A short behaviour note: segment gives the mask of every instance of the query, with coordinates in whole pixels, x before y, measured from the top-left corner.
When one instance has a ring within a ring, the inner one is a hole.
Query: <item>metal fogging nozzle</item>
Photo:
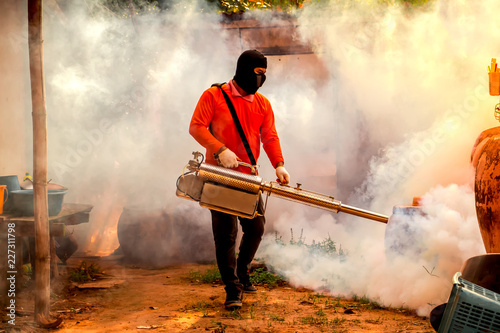
[[[384,223],[388,222],[388,216],[372,212],[343,204],[338,200],[334,199],[334,197],[302,189],[299,184],[295,188],[288,185],[284,185],[274,182],[264,182],[261,177],[255,175],[251,175],[217,166],[199,162],[197,157],[204,156],[199,153],[195,156],[196,160],[189,161],[189,169],[194,172],[206,182],[211,182],[220,184],[251,193],[259,193],[259,191],[282,198],[319,208],[335,212],[342,212],[373,220]]]

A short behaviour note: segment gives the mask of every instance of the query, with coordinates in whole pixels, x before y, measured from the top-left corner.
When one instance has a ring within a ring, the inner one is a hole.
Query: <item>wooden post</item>
[[[39,324],[42,319],[48,319],[50,308],[50,245],[48,211],[47,182],[47,128],[43,63],[42,32],[42,0],[28,0],[28,23],[30,74],[31,82],[32,104],[33,135],[34,205],[35,249],[35,319]]]

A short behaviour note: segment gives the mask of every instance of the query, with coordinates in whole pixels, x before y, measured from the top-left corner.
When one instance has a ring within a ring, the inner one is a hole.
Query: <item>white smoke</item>
[[[366,295],[392,306],[406,305],[426,313],[429,304],[445,301],[452,275],[468,257],[484,252],[475,218],[469,161],[473,142],[481,131],[495,125],[492,114],[495,101],[488,95],[486,68],[490,59],[499,53],[500,46],[491,43],[499,26],[491,6],[494,2],[455,2],[440,0],[423,10],[410,10],[395,6],[375,7],[372,1],[310,3],[296,13],[302,38],[314,45],[315,55],[269,56],[268,80],[261,90],[272,102],[288,170],[294,182],[302,182],[304,188],[334,195],[343,202],[389,215],[395,205],[408,205],[414,196],[422,196],[429,216],[421,222],[425,252],[411,262],[404,257],[389,262],[385,258],[385,225],[356,217],[330,214],[289,202],[270,200],[267,215],[269,236],[259,254],[294,283],[313,288],[326,288],[333,293]],[[117,240],[103,232],[116,226],[120,210],[125,206],[175,209],[197,205],[175,197],[175,180],[194,150],[203,150],[187,133],[189,121],[199,96],[211,83],[227,81],[233,76],[237,56],[243,51],[238,40],[220,25],[220,15],[204,7],[204,1],[185,2],[169,10],[127,19],[111,15],[105,18],[89,14],[89,5],[99,2],[86,0],[85,5],[63,7],[66,20],[50,14],[45,22],[44,43],[49,134],[49,178],[70,188],[67,200],[94,204],[91,224],[76,231],[101,238],[87,248],[96,252],[117,247]],[[350,254],[341,262],[319,256],[308,258],[300,248],[280,247],[274,244],[273,230],[286,238],[292,228],[296,236],[302,232],[306,241],[322,241],[327,235]],[[191,229],[209,233],[209,216],[201,214]],[[267,180],[275,177],[266,157],[260,159],[262,175]],[[267,20],[270,15],[254,13],[256,19]]]
[[[447,301],[453,275],[469,257],[484,253],[475,212],[470,162],[470,156],[475,139],[484,130],[494,125],[493,108],[495,101],[489,96],[486,69],[490,59],[498,54],[500,48],[489,43],[499,25],[487,7],[493,3],[472,3],[439,1],[425,11],[410,11],[399,7],[377,8],[367,2],[362,1],[342,9],[338,1],[319,9],[313,6],[306,8],[300,18],[303,35],[316,39],[318,52],[326,59],[336,85],[336,107],[332,110],[315,103],[315,117],[319,119],[333,111],[339,132],[331,134],[330,144],[340,138],[340,149],[336,149],[339,184],[344,175],[351,180],[343,185],[355,185],[356,191],[339,200],[390,215],[393,206],[411,204],[413,196],[422,196],[426,217],[399,221],[412,230],[411,237],[399,232],[393,216],[387,228],[392,237],[403,237],[415,251],[386,259],[385,227],[376,223],[342,216],[289,214],[281,216],[274,225],[279,234],[286,234],[290,229],[303,230],[306,240],[320,242],[328,235],[350,253],[344,262],[326,257],[307,256],[307,247],[291,249],[276,243],[273,237],[268,237],[261,253],[270,265],[294,283],[334,293],[365,295],[386,305],[412,307],[426,316],[433,306]],[[316,142],[315,148],[323,147],[322,142]]]
[[[150,15],[145,14],[126,19],[113,15],[103,18],[100,1],[87,1],[79,5],[74,4],[64,9],[64,13],[73,24],[68,25],[54,17],[47,24],[45,35],[45,48],[48,121],[49,129],[49,176],[55,182],[66,185],[70,190],[65,200],[94,204],[90,226],[75,227],[86,249],[92,253],[105,253],[117,249],[116,227],[122,207],[133,207],[145,210],[179,212],[182,205],[196,210],[196,206],[175,197],[175,182],[194,150],[202,150],[187,132],[189,120],[200,95],[211,83],[230,78],[234,59],[240,50],[228,51],[226,32],[219,25],[220,18],[212,9],[211,14],[204,14],[202,1],[179,5],[170,11],[160,11],[156,6]],[[211,233],[207,214],[198,214],[199,219],[193,219],[190,224],[193,235]],[[113,237],[108,237],[109,229],[114,230]],[[182,231],[187,226],[178,226]]]
[[[349,296],[364,296],[385,306],[415,308],[422,315],[427,315],[434,306],[446,302],[451,288],[451,278],[467,258],[484,252],[475,213],[473,193],[468,186],[451,185],[447,187],[437,186],[422,197],[421,215],[413,216],[406,214],[393,214],[387,226],[373,225],[361,220],[355,227],[337,223],[331,215],[324,214],[314,220],[308,219],[302,214],[288,214],[276,222],[277,233],[284,236],[293,231],[290,244],[286,239],[281,239],[284,245],[273,237],[267,237],[260,250],[260,254],[271,267],[293,284],[331,293]],[[310,246],[297,245],[299,229],[310,235],[301,241],[306,244],[319,244],[329,239],[336,241],[336,251],[330,252],[325,244],[311,256]],[[331,255],[344,252],[348,255],[340,256]],[[385,229],[388,233],[384,239]]]

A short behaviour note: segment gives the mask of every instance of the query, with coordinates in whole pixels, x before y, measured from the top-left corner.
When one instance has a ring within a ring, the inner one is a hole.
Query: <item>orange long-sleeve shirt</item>
[[[213,155],[224,145],[232,151],[244,162],[251,164],[250,160],[244,146],[223,95],[219,88],[214,86],[206,90],[201,96],[195,109],[190,123],[189,132],[199,144],[206,148],[206,163],[218,165]],[[280,162],[284,162],[279,139],[275,126],[274,114],[270,103],[267,98],[259,93],[255,94],[253,100],[234,93],[229,83],[221,86],[231,99],[254,156],[257,161],[260,155],[260,142],[274,168]],[[240,166],[234,170],[250,173],[249,168]]]

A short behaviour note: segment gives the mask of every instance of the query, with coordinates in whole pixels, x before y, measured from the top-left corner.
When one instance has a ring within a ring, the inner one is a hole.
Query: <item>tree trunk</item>
[[[33,131],[34,208],[35,246],[35,319],[38,323],[40,318],[49,318],[50,302],[50,243],[48,213],[47,181],[47,129],[43,64],[42,33],[42,0],[28,0],[29,38],[29,51],[32,105]]]

